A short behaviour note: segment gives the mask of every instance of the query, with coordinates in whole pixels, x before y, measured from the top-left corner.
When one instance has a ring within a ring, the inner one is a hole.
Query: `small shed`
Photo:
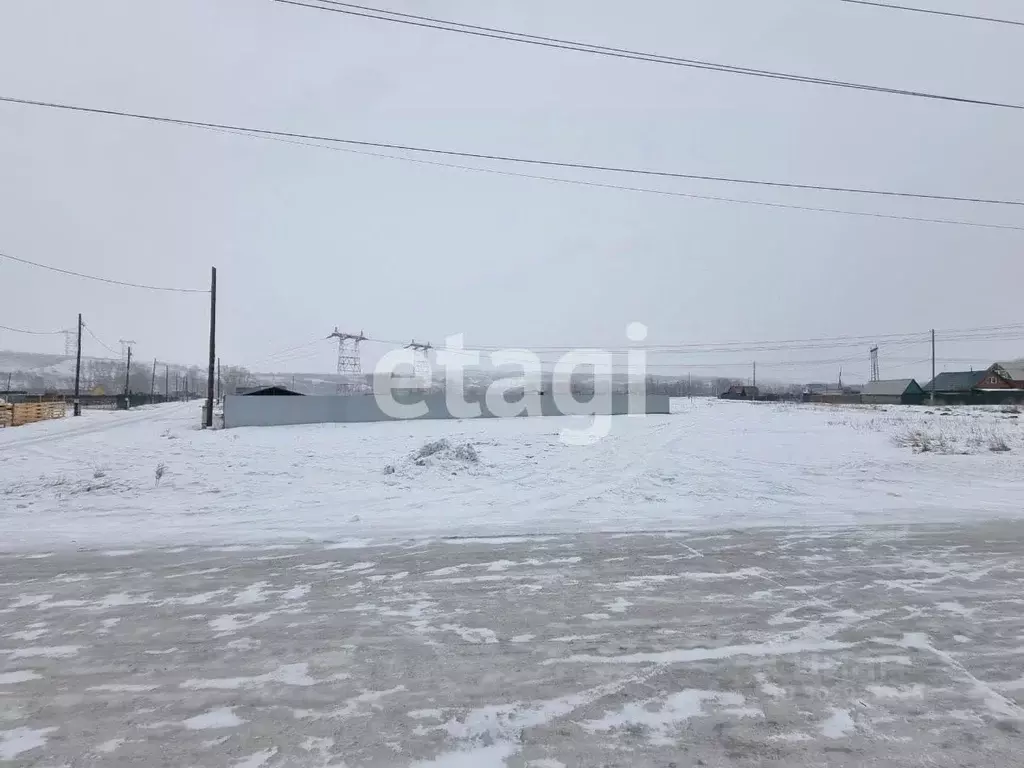
[[[906,379],[880,380],[870,382],[865,385],[861,393],[861,402],[867,404],[922,404],[927,394],[914,378]]]
[[[302,394],[280,386],[275,385],[273,386],[262,387],[238,392],[244,396],[303,396]]]

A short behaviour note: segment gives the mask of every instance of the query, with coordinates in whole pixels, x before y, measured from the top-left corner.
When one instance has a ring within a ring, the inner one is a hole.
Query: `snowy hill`
[[[0,350],[0,389],[9,389],[37,392],[49,391],[66,392],[74,388],[76,358],[61,355],[30,353]],[[98,387],[109,393],[122,391],[124,386],[124,362],[118,359],[82,356],[81,385],[84,392]],[[151,363],[133,360],[131,382],[132,391],[148,391],[153,384]],[[167,377],[173,386],[176,377],[190,375],[198,382],[201,378],[199,368],[167,363]],[[162,362],[157,368],[156,389],[162,392],[164,381],[165,367]]]

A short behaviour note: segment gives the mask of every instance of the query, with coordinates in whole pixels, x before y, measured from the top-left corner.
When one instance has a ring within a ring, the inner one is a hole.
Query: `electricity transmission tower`
[[[341,332],[337,326],[327,338],[337,338],[338,344],[337,373],[339,377],[337,388],[339,393],[355,388],[359,385],[353,385],[352,378],[361,379],[362,373],[360,347],[360,343],[368,339],[362,331],[358,334]]]
[[[127,351],[131,346],[136,345],[136,341],[132,340],[128,340],[120,339],[119,342],[121,346],[121,359],[126,361],[127,355]]]
[[[62,332],[64,336],[64,356],[69,357],[75,356],[77,343],[77,332],[75,331],[65,329]]]
[[[413,350],[415,362],[414,365],[414,377],[426,386],[430,385],[432,381],[431,370],[429,359],[429,352],[432,348],[431,343],[419,343],[413,340],[404,348]]]
[[[879,349],[877,345],[869,349],[870,355],[870,381],[874,382],[880,380],[879,370],[878,353]]]

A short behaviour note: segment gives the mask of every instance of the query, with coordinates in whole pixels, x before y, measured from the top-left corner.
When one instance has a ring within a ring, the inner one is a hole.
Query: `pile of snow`
[[[425,443],[405,460],[396,464],[387,464],[384,469],[385,475],[395,475],[402,469],[404,474],[414,472],[416,468],[431,467],[455,474],[461,470],[480,464],[479,454],[473,444],[469,442],[453,444],[446,437]]]

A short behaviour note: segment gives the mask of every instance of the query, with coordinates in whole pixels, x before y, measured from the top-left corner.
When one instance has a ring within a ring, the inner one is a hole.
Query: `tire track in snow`
[[[188,404],[183,403],[172,409],[162,410],[158,409],[148,410],[140,415],[126,417],[98,424],[87,424],[80,427],[74,427],[64,430],[49,432],[39,435],[32,435],[20,439],[16,436],[11,440],[0,442],[0,452],[11,449],[21,448],[42,443],[57,442],[65,439],[106,432],[115,429],[151,420],[155,421],[168,420],[168,416],[179,414]]]

